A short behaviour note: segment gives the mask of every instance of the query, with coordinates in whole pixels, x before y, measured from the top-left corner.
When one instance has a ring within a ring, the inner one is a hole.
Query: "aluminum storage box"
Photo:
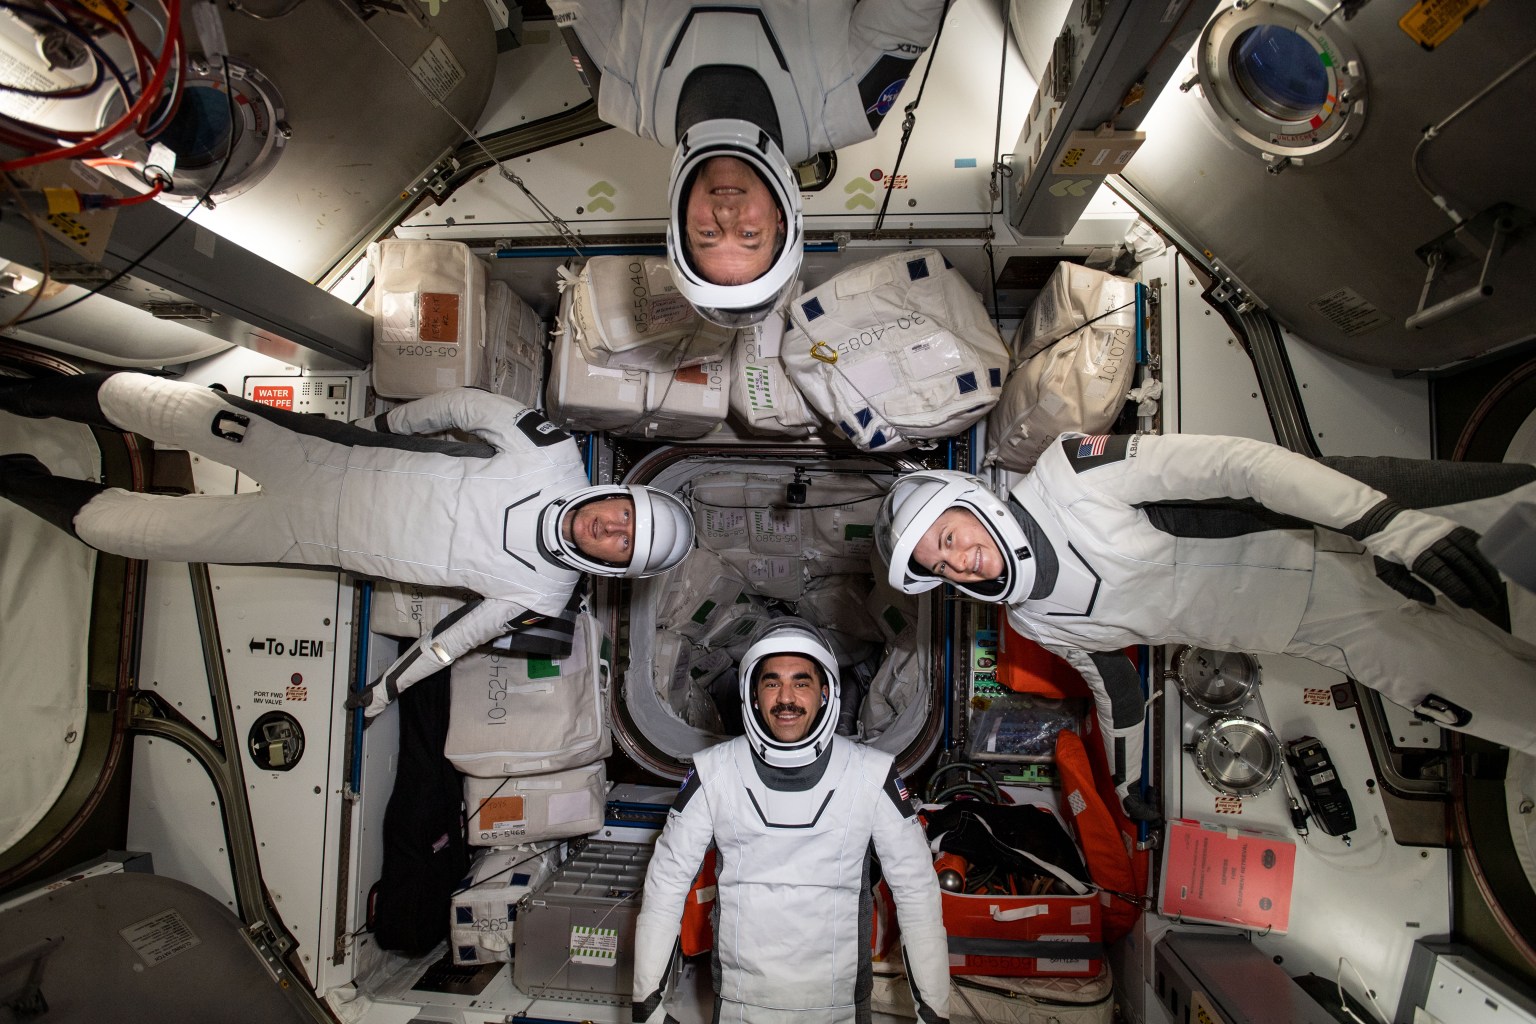
[[[545,883],[529,895],[517,922],[518,953],[513,962],[516,989],[532,997],[627,1005],[631,1000],[635,923],[640,907],[640,891],[652,851],[652,845],[592,840],[577,849]]]

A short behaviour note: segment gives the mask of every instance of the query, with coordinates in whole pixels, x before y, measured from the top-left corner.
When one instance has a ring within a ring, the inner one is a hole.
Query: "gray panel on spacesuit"
[[[2,985],[8,993],[42,955],[40,990],[50,1020],[104,1020],[177,1024],[228,1019],[233,1007],[243,1019],[271,1022],[312,1021],[281,988],[245,935],[243,923],[222,904],[202,891],[174,879],[134,872],[89,877],[0,911],[0,963],[9,963]]]

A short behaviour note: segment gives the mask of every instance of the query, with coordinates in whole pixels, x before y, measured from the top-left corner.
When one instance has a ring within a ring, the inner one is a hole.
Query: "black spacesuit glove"
[[[1459,526],[1425,550],[1411,565],[1412,572],[1443,593],[1460,606],[1470,608],[1485,608],[1497,605],[1504,595],[1504,584],[1497,571],[1478,550],[1479,535],[1468,527]]]

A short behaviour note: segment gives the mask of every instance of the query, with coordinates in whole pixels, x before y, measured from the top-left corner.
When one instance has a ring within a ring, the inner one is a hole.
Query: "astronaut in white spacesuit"
[[[890,755],[836,735],[839,687],[836,659],[821,632],[801,619],[785,618],[766,623],[752,638],[740,664],[739,688],[747,734],[700,752],[668,816],[646,874],[635,938],[633,1021],[662,1021],[664,987],[674,955],[686,898],[711,842],[717,847],[718,878],[714,957],[718,1021],[818,1024],[855,1020],[871,993],[871,844],[896,903],[901,937],[919,1021],[932,1024],[948,1017],[948,955],[937,880],[924,832]]]
[[[0,455],[0,493],[98,549],[133,558],[242,564],[282,563],[334,568],[364,576],[466,591],[481,595],[425,632],[376,683],[350,700],[375,716],[403,689],[476,647],[564,612],[581,572],[636,578],[660,573],[680,562],[692,545],[693,523],[687,508],[674,496],[642,486],[590,486],[576,442],[537,413],[507,398],[471,388],[451,389],[392,409],[364,427],[278,410],[206,388],[133,372],[36,379],[0,378],[0,410],[33,417],[54,416],[138,433],[239,470],[262,484],[260,492],[234,495],[151,495],[51,475],[38,459],[25,454]],[[454,428],[476,435],[481,444],[416,436]]]
[[[688,0],[551,0],[551,8],[606,123],[675,149],[669,185],[667,248],[675,285],[702,315],[727,327],[744,327],[761,321],[794,286],[801,262],[803,236],[799,180],[793,166],[872,137],[900,94],[913,64],[936,34],[945,0],[763,0],[741,5],[696,4]]]
[[[876,541],[893,585],[911,594],[948,582],[970,597],[1007,604],[1012,627],[1070,662],[1089,682],[1118,789],[1133,816],[1152,817],[1131,789],[1140,776],[1143,706],[1138,677],[1120,650],[1135,644],[1189,644],[1217,650],[1300,656],[1345,674],[1432,722],[1536,753],[1536,648],[1469,608],[1508,611],[1504,582],[1477,549],[1478,533],[1514,504],[1536,498],[1536,466],[1364,458],[1314,460],[1273,445],[1239,437],[1066,434],[1003,501],[978,478],[946,471],[908,473],[893,486],[877,520]]]

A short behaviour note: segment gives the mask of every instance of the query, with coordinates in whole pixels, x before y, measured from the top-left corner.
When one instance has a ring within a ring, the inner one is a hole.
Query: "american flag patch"
[[[1103,454],[1110,439],[1110,435],[1095,435],[1080,439],[1077,457],[1081,458],[1099,456]]]
[[[905,801],[910,800],[910,795],[903,779],[898,774],[894,778],[895,786],[901,800]]]

